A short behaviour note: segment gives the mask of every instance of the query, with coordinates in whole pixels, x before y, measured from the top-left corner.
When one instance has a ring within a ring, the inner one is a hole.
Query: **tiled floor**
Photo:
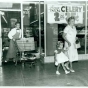
[[[88,86],[88,61],[81,61],[73,63],[75,71],[76,71],[75,73],[71,73],[67,75],[65,75],[63,70],[61,66],[60,69],[61,75],[59,75],[59,76],[55,74],[56,66],[55,68],[54,63],[46,64],[42,65],[44,64],[42,64],[38,61],[35,67],[30,68],[28,64],[23,68],[20,63],[16,66],[12,63],[5,64],[4,63],[2,67],[0,67],[0,86]]]

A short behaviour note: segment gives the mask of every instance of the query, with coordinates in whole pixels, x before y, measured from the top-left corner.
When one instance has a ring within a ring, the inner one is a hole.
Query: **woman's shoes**
[[[65,74],[69,74],[71,72],[69,71],[65,71]],[[58,71],[55,72],[57,73],[55,74],[60,75],[60,72]]]
[[[55,72],[57,73],[55,74],[60,75],[60,72],[58,71]]]
[[[76,72],[72,69],[70,69],[70,72]]]
[[[71,72],[66,70],[65,73],[65,74],[69,74]]]
[[[66,69],[70,71],[71,72],[76,72],[72,69],[71,69],[66,65],[65,65]]]

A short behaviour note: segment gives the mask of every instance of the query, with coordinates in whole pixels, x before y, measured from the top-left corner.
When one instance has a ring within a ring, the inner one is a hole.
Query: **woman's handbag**
[[[78,49],[79,48],[81,48],[80,42],[78,38],[75,43],[75,47]]]

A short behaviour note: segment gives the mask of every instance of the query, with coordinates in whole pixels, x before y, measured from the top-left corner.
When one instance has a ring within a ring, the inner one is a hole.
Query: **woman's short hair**
[[[68,21],[69,24],[70,20],[74,19],[75,21],[75,17],[74,16],[70,16],[72,17],[69,17],[67,21]]]

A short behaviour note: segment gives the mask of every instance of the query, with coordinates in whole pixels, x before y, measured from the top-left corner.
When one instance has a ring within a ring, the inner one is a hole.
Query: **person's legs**
[[[16,47],[15,49],[15,44],[13,40],[10,40],[10,43],[9,48],[7,53],[5,62],[9,61],[9,59],[11,59],[15,57]]]
[[[61,64],[58,64],[56,72],[57,75],[60,75],[59,69],[60,65]]]
[[[76,72],[73,70],[73,66],[71,61],[70,64],[70,71],[72,72]]]
[[[72,62],[67,62],[66,61],[65,66],[67,69],[68,70],[72,72],[76,72],[73,70],[73,67]]]
[[[66,70],[70,70],[69,64],[71,63],[69,61],[65,63],[65,67],[68,69]]]
[[[67,70],[65,67],[65,65],[66,64],[62,63],[62,66],[65,72],[65,74],[71,73],[68,71]]]

